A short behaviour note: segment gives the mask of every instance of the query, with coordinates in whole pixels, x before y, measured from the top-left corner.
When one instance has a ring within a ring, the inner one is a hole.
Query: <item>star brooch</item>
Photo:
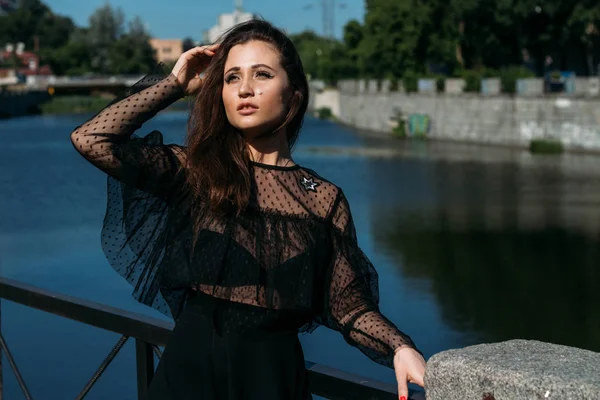
[[[316,182],[314,182],[312,177],[310,178],[302,177],[301,181],[299,182],[305,187],[303,188],[307,191],[313,190],[312,191],[316,192],[316,187],[320,184]]]

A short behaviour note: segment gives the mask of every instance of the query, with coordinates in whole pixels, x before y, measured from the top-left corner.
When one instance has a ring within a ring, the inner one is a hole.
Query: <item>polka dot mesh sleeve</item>
[[[162,145],[162,135],[158,132],[153,132],[143,139],[132,135],[142,124],[179,98],[183,97],[183,91],[176,78],[171,74],[158,73],[148,75],[127,90],[125,94],[114,101],[91,119],[74,130],[71,135],[71,141],[78,152],[91,163],[115,179],[140,189],[158,194],[169,191],[169,184],[182,164],[184,153],[178,145]]]
[[[390,321],[379,312],[378,275],[371,263],[358,246],[353,222],[348,203],[341,190],[332,211],[333,232],[332,237],[333,252],[332,261],[325,280],[325,325],[341,332],[348,343],[356,347],[374,361],[392,369],[394,352],[399,346],[409,346],[419,351],[409,336],[403,333]]]
[[[107,174],[107,206],[101,233],[102,248],[110,265],[134,287],[133,295],[135,299],[168,315],[172,312],[168,306],[169,299],[160,294],[160,278],[161,266],[171,259],[165,256],[170,247],[167,241],[174,238],[168,234],[170,227],[169,221],[172,217],[171,209],[175,204],[185,179],[184,158],[184,148],[177,145],[165,145],[160,131],[153,131],[140,138],[133,133],[146,121],[184,95],[183,91],[175,76],[164,70],[160,63],[154,71],[129,88],[95,116],[72,132],[71,141],[78,152],[92,164]]]

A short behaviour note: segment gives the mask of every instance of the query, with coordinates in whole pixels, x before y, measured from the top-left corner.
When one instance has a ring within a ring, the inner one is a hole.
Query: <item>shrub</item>
[[[446,76],[441,74],[440,74],[429,73],[422,77],[428,79],[432,79],[435,81],[436,91],[438,93],[443,93],[445,89],[445,82]]]
[[[536,76],[529,70],[521,66],[510,66],[503,69],[499,71],[499,76],[501,80],[501,86],[502,92],[507,93],[516,93],[516,83],[518,79],[529,78]]]
[[[563,152],[564,148],[562,142],[556,140],[540,139],[531,140],[529,149],[532,154],[559,154]]]
[[[404,88],[407,93],[416,92],[418,91],[418,78],[419,80],[417,73],[413,71],[406,71],[402,79],[403,84]]]
[[[479,93],[481,90],[481,82],[483,75],[481,72],[473,70],[462,70],[461,76],[465,81],[465,87],[464,92],[474,92]]]
[[[402,138],[406,138],[407,134],[406,127],[406,123],[404,119],[403,114],[399,109],[395,109],[394,114],[395,112],[394,119],[396,122],[396,126],[392,129],[392,133],[391,133],[393,137]]]
[[[405,121],[401,120],[397,120],[397,125],[393,128],[392,132],[392,136],[399,138],[406,138],[407,135],[406,130]]]
[[[394,77],[392,77],[388,80],[390,80],[390,85],[389,90],[393,92],[396,91],[398,91],[399,87],[399,85],[398,78]]]
[[[322,107],[316,110],[318,118],[324,120],[328,120],[333,118],[333,115],[331,109],[328,107]]]

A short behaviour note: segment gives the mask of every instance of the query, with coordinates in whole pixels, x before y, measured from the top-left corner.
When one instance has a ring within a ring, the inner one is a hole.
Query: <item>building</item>
[[[240,23],[255,19],[255,15],[251,13],[247,13],[243,11],[242,0],[236,0],[236,5],[233,13],[223,14],[219,15],[218,24],[210,28],[208,31],[204,32],[203,39],[204,43],[214,43],[227,30]]]
[[[6,15],[11,12],[15,10],[18,6],[18,0],[0,0],[0,16]]]
[[[158,39],[154,38],[150,39],[150,43],[151,47],[155,50],[155,54],[157,61],[161,62],[176,61],[183,52],[183,40],[179,39]]]
[[[52,71],[49,66],[45,65],[41,66],[39,57],[35,52],[25,51],[25,47],[23,43],[18,43],[16,47],[11,44],[6,45],[5,49],[0,49],[0,61],[11,61],[16,59],[19,65],[15,67],[0,67],[0,77],[18,76],[29,79],[28,77],[43,76],[48,76],[52,75]]]

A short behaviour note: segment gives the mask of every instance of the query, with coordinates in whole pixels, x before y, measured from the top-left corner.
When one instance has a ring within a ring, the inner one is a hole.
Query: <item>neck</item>
[[[285,166],[294,165],[289,148],[287,138],[284,132],[277,132],[279,133],[265,137],[261,137],[246,141],[250,152],[250,157],[252,161],[270,165]]]

